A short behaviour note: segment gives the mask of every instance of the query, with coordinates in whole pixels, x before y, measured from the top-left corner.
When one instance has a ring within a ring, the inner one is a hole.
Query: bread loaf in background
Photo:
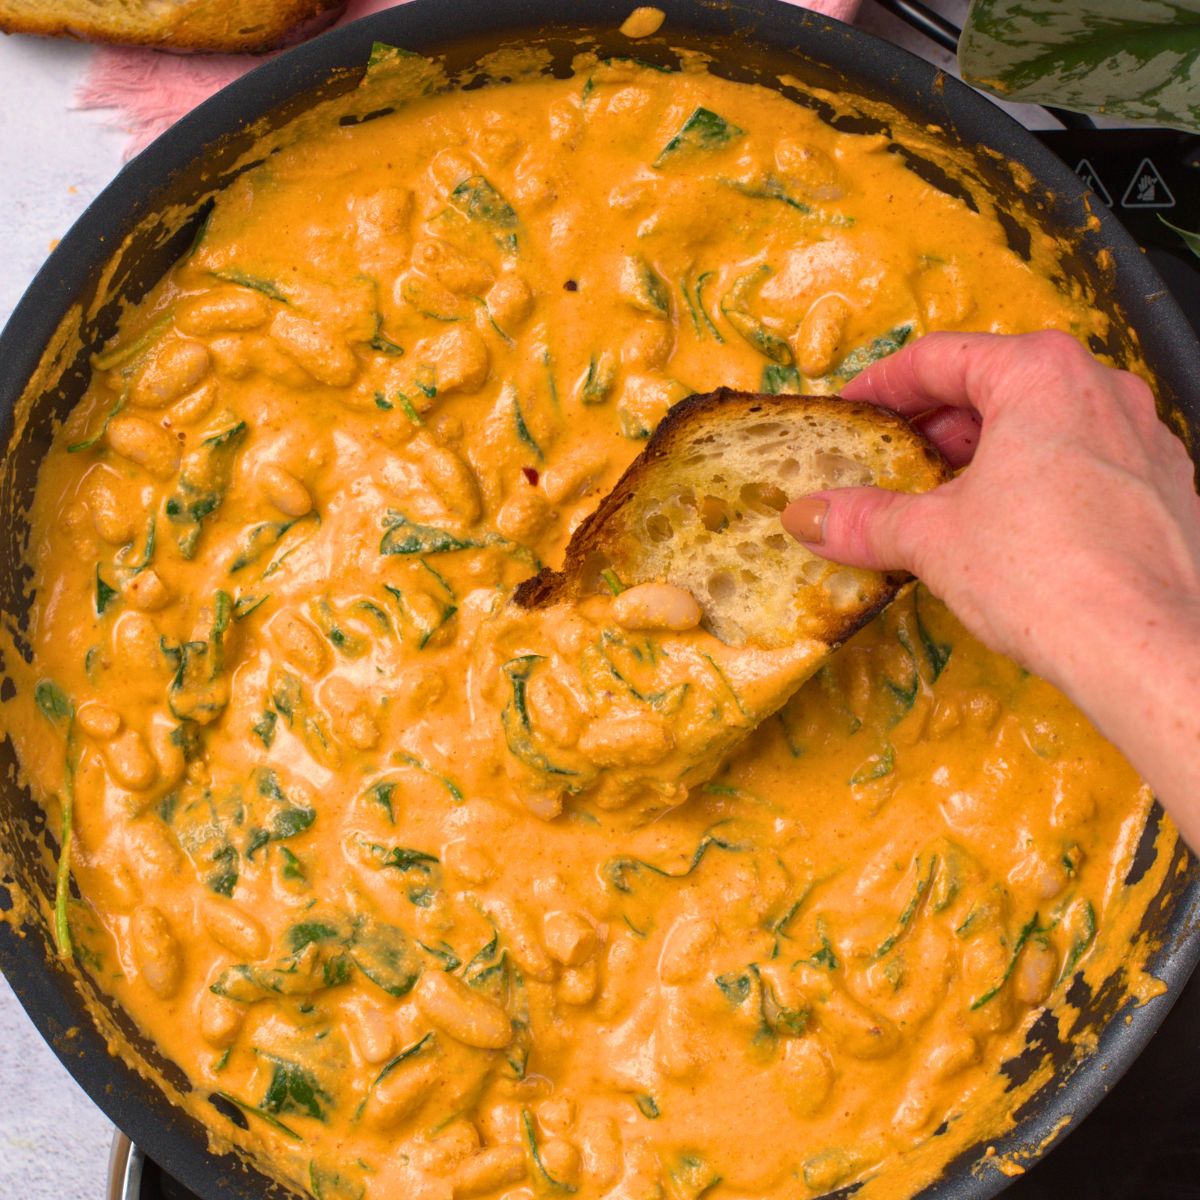
[[[125,45],[149,46],[180,52],[262,52],[301,41],[331,24],[344,9],[347,0],[0,0],[0,31],[61,37]]]

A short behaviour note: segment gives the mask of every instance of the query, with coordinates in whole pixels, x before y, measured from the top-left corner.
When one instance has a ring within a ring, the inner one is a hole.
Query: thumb
[[[914,548],[917,531],[924,518],[929,497],[867,487],[816,492],[793,501],[781,512],[781,521],[785,530],[814,553],[845,565],[880,570],[901,569],[916,573]]]

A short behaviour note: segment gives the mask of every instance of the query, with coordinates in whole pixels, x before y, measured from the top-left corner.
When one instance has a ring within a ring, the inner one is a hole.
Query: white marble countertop
[[[75,43],[0,36],[0,77],[7,97],[0,114],[0,327],[56,241],[120,167],[124,134],[106,126],[96,114],[71,110],[71,98],[92,49]],[[74,1082],[40,1038],[7,985],[0,981],[0,1093],[9,1099],[0,1112],[0,1196],[6,1200],[103,1200],[111,1125]],[[888,39],[909,46],[952,70],[953,56],[936,50],[868,0],[859,24]],[[942,0],[934,6],[961,21],[965,0]],[[1006,106],[1023,116],[1022,106]]]

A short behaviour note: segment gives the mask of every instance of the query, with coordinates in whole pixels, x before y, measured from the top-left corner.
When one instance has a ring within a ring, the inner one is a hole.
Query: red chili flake
[[[539,473],[535,468],[529,467],[522,467],[522,473],[530,486],[537,487],[539,480]]]

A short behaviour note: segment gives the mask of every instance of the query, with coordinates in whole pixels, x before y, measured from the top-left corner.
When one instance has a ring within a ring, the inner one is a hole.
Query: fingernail
[[[824,526],[829,507],[828,500],[818,497],[804,497],[793,502],[784,509],[781,515],[781,519],[784,529],[800,542],[817,545],[822,544],[824,540]]]

